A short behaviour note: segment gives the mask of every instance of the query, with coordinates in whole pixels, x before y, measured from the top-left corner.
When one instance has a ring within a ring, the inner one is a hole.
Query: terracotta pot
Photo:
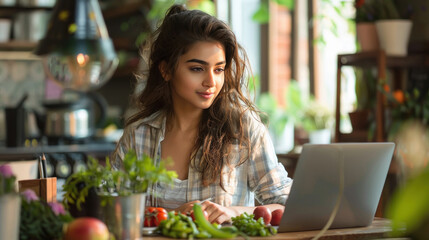
[[[380,45],[379,40],[377,33],[376,27],[374,23],[357,23],[356,26],[356,32],[357,40],[361,48],[361,51],[375,51],[380,49]]]
[[[353,130],[353,131],[362,130],[367,130],[369,126],[369,110],[356,110],[358,111],[350,112],[349,111],[349,116]]]

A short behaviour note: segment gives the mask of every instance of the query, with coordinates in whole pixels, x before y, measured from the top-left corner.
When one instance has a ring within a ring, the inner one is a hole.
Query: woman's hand
[[[204,201],[201,205],[202,210],[207,212],[209,217],[208,220],[212,223],[216,223],[220,224],[225,223],[230,223],[231,221],[231,217],[235,217],[236,215],[236,211],[231,208],[222,206],[213,202],[208,201]]]
[[[212,223],[216,223],[220,224],[225,223],[230,223],[232,222],[231,218],[238,216],[246,211],[249,214],[253,214],[255,207],[235,206],[225,207],[210,201],[204,201],[201,205],[202,210],[207,212],[208,216],[209,216],[208,220]],[[194,201],[183,204],[174,211],[181,212],[187,214],[192,212],[193,206],[195,203],[199,203],[201,201]],[[277,209],[283,209],[284,211],[284,206],[279,204],[269,204],[263,206],[269,208],[272,212]]]
[[[197,200],[197,201],[188,202],[175,209],[174,210],[174,211],[182,213],[186,215],[192,212],[193,207],[194,203],[196,203],[201,202]]]
[[[208,201],[204,201],[201,205],[202,210],[207,212],[209,218],[207,219],[212,223],[216,223],[221,224],[227,222],[231,222],[231,217],[233,217],[236,215],[236,211],[230,208],[222,206],[213,202]],[[184,214],[187,214],[192,212],[193,206],[195,203],[199,203],[201,201],[193,201],[184,204],[174,210],[177,212],[180,212]]]

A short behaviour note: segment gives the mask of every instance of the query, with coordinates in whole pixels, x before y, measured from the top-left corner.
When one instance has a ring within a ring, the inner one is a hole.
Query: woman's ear
[[[164,61],[162,61],[159,65],[158,67],[161,74],[164,80],[165,81],[169,81],[170,79],[169,80],[170,75],[167,69],[167,63]]]

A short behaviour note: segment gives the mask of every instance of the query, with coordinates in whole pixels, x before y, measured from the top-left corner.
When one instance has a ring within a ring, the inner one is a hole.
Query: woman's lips
[[[215,93],[207,92],[198,92],[199,95],[203,98],[210,99],[214,94]]]

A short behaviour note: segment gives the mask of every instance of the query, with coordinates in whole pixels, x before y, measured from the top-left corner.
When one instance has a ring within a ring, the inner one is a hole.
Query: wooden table
[[[320,239],[327,240],[332,240],[345,239],[349,240],[358,239],[371,239],[387,237],[388,233],[391,232],[390,221],[386,219],[380,218],[375,218],[373,222],[370,226],[366,227],[353,228],[339,229],[331,229],[326,232]],[[300,232],[279,233],[273,236],[267,237],[251,237],[250,240],[262,240],[266,239],[283,240],[304,240],[311,239],[317,235],[320,231],[306,231]],[[146,240],[171,240],[171,238],[161,237],[163,236],[144,236],[143,239]],[[242,240],[242,237],[235,238]]]

